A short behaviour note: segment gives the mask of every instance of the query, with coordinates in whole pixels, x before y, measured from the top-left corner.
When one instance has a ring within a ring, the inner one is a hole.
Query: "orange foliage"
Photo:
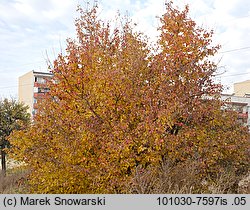
[[[160,36],[156,47],[152,47],[147,39],[140,33],[134,33],[130,21],[125,20],[124,24],[120,27],[113,28],[97,18],[96,7],[89,11],[79,9],[81,16],[76,22],[77,40],[68,39],[67,54],[58,56],[54,63],[52,71],[54,77],[50,84],[50,92],[47,98],[42,104],[33,124],[29,129],[15,133],[11,139],[16,156],[25,161],[31,169],[30,183],[34,192],[43,193],[108,193],[123,192],[134,173],[137,165],[146,168],[150,165],[157,165],[165,158],[169,158],[177,163],[193,160],[199,163],[201,167],[196,175],[203,176],[213,173],[229,165],[241,170],[247,163],[246,149],[249,145],[249,135],[246,129],[236,123],[236,116],[221,110],[221,103],[219,98],[222,88],[213,82],[213,76],[216,71],[216,64],[208,59],[218,51],[219,46],[211,46],[213,31],[209,32],[197,26],[188,16],[188,6],[183,12],[173,8],[172,3],[168,3],[165,14],[161,18]]]

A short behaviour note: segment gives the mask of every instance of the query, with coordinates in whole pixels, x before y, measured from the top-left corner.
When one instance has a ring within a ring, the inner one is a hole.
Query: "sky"
[[[79,4],[83,6],[87,6],[87,0],[0,0],[0,98],[18,98],[18,77],[32,70],[39,71],[47,71],[47,60],[53,61],[61,51],[63,53],[66,45],[66,38],[75,38],[75,30],[74,21],[78,16],[76,9]],[[250,80],[250,0],[174,0],[174,5],[182,9],[185,4],[189,4],[191,17],[200,26],[208,30],[214,30],[214,44],[220,44],[223,46],[214,60],[220,61],[218,70],[221,74],[216,77],[216,82],[219,82],[225,86],[225,92],[229,93],[233,92],[233,83]],[[105,20],[112,20],[119,10],[121,14],[127,14],[138,24],[138,28],[154,40],[157,35],[156,29],[159,25],[158,17],[162,15],[164,11],[165,0],[99,0],[100,16]]]

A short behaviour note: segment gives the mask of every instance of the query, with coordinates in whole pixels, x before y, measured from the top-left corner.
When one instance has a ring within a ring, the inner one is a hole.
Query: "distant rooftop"
[[[33,69],[33,74],[40,75],[44,75],[53,76],[53,74],[49,72],[42,72],[34,71]]]

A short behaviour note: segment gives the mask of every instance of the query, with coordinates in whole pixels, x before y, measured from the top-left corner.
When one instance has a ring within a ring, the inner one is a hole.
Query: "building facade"
[[[246,97],[244,96],[249,97],[250,97],[250,80],[246,80],[246,81],[235,83],[234,84],[234,95],[237,96]]]
[[[52,73],[39,72],[33,71],[31,71],[19,77],[18,92],[19,101],[24,103],[24,104],[29,106],[28,112],[33,116],[36,114],[37,110],[37,104],[38,100],[43,98],[46,92],[50,91],[49,90],[47,86],[47,81],[50,80],[53,75]]]
[[[243,96],[237,96],[234,94],[222,94],[221,98],[226,104],[227,108],[235,111],[238,112],[238,121],[249,128],[250,130],[250,115],[249,117],[250,109],[250,97],[246,94]]]

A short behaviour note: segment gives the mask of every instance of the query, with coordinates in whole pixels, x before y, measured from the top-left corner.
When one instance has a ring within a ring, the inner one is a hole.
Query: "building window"
[[[233,110],[239,113],[243,113],[243,107],[241,106],[235,106],[234,105]]]
[[[40,88],[39,86],[38,91],[38,93],[47,93],[51,90],[48,88]]]
[[[36,82],[40,84],[45,84],[46,82],[46,80],[42,77],[37,77],[36,75],[35,79],[35,83]]]
[[[33,109],[32,114],[33,116],[37,114],[37,109]]]

